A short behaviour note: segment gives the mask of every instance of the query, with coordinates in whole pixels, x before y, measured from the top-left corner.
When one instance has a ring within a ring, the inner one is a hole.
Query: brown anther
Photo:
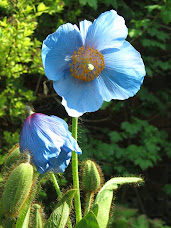
[[[73,53],[72,60],[73,61],[70,65],[70,69],[71,75],[77,79],[79,79],[85,81],[89,81],[93,80],[98,77],[101,72],[104,68],[105,64],[103,55],[95,49],[87,47],[86,49],[84,44],[82,47],[80,47],[78,51]],[[89,70],[88,68],[88,64],[90,64],[94,66],[94,68],[93,70]]]

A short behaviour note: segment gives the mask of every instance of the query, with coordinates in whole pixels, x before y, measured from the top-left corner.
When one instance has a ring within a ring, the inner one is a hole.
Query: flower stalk
[[[53,183],[57,194],[60,200],[62,198],[62,194],[59,186],[56,178],[54,173],[52,173],[54,172],[50,173],[51,179]],[[72,228],[72,223],[70,219],[70,217],[67,222],[67,224],[68,228]]]
[[[51,179],[53,183],[57,194],[59,198],[62,198],[62,194],[60,190],[60,188],[57,181],[56,177],[55,177],[54,173],[50,173]]]
[[[78,190],[75,195],[75,205],[76,219],[76,223],[78,223],[82,218],[81,208],[80,193],[79,184],[78,167],[78,159],[77,152],[76,154],[74,150],[72,153],[72,166],[73,182],[73,188]],[[78,119],[77,117],[73,117],[72,120],[72,135],[75,139],[76,141],[77,139],[77,135],[78,123]]]

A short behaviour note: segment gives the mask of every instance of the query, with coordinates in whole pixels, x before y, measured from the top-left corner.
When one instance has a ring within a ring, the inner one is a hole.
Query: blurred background
[[[66,120],[71,126],[71,119],[61,104],[61,99],[53,89],[52,82],[45,77],[41,59],[41,48],[43,40],[51,33],[55,32],[60,25],[68,22],[79,25],[79,21],[86,19],[92,21],[107,10],[114,9],[125,19],[129,32],[127,39],[141,54],[145,64],[147,74],[141,89],[134,97],[124,101],[118,101],[114,100],[108,103],[104,103],[101,109],[97,112],[84,114],[79,120],[79,133],[78,140],[83,152],[80,161],[89,158],[94,159],[102,168],[106,180],[119,175],[142,175],[145,181],[144,185],[138,188],[130,186],[124,186],[116,193],[115,204],[115,213],[112,213],[109,227],[125,228],[129,227],[142,228],[155,227],[170,227],[171,223],[171,189],[171,170],[170,166],[171,158],[171,99],[169,100],[171,89],[171,51],[170,35],[171,31],[171,1],[147,0],[141,1],[125,0],[46,0],[0,0],[0,121],[0,167],[2,168],[5,157],[8,151],[14,144],[19,142],[19,136],[23,122],[26,117],[25,105],[31,105],[36,111],[49,115],[56,115]],[[45,214],[49,214],[53,209],[56,198],[55,190],[47,179],[42,186],[37,198],[45,206]],[[59,183],[63,187],[72,185],[71,164],[63,175],[58,175]]]

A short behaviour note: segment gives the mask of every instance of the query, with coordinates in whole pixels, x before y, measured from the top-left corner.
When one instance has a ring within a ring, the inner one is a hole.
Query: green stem
[[[55,176],[54,173],[50,173],[51,179],[54,185],[56,191],[59,198],[62,198],[62,194],[60,190],[60,188],[57,181]]]
[[[58,184],[57,180],[54,174],[55,173],[50,173],[52,181],[54,185],[56,191],[59,198],[60,200],[62,198],[62,194],[60,190],[60,188]],[[70,218],[69,218],[67,222],[68,228],[72,228],[72,224]]]
[[[87,192],[86,196],[86,200],[85,211],[85,215],[89,212],[91,207],[94,194],[95,193],[89,192]]]
[[[82,219],[81,206],[80,195],[79,184],[78,167],[78,161],[77,152],[76,154],[74,150],[72,153],[72,167],[73,183],[73,187],[78,190],[75,195],[75,204],[76,220],[76,224]],[[77,134],[78,122],[78,118],[74,117],[72,119],[72,135],[75,139],[76,141],[77,139]]]

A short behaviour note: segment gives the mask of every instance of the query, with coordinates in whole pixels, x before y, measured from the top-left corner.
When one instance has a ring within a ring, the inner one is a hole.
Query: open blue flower
[[[68,126],[66,122],[60,118],[53,116],[49,116],[39,113],[33,113],[32,115],[28,116],[24,123],[20,136],[20,149],[21,153],[28,152],[30,153],[34,164],[36,167],[38,172],[42,174],[49,171],[53,171],[59,173],[64,172],[66,167],[68,166],[71,158],[72,150],[81,155],[81,150],[78,145],[76,141],[68,130]]]
[[[54,90],[62,97],[62,103],[69,115],[77,117],[86,112],[92,112],[98,110],[104,101],[109,101],[112,99],[124,100],[135,95],[140,88],[145,75],[145,68],[142,59],[140,55],[129,42],[125,41],[128,32],[123,17],[117,15],[116,11],[112,10],[101,14],[93,23],[86,20],[79,22],[80,29],[75,25],[68,23],[60,26],[55,33],[51,34],[44,40],[42,48],[42,59],[46,76],[53,81]]]

